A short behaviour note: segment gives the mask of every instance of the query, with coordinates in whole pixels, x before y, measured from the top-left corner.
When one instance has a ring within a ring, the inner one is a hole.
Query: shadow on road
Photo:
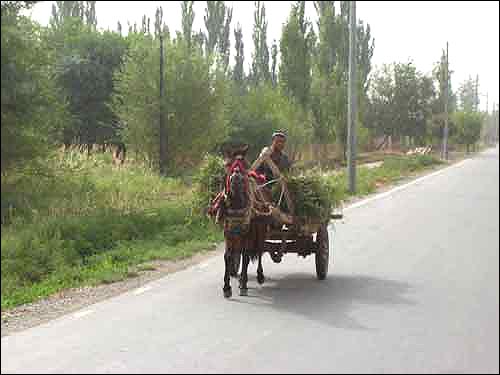
[[[272,309],[297,314],[310,319],[339,328],[362,330],[374,329],[367,326],[356,320],[353,313],[361,307],[409,305],[415,305],[415,302],[406,296],[412,291],[410,284],[404,282],[365,276],[331,276],[323,281],[319,281],[309,275],[301,274],[292,274],[278,280],[272,280],[258,288],[250,288],[248,297],[237,297],[231,301],[237,302],[262,305]]]

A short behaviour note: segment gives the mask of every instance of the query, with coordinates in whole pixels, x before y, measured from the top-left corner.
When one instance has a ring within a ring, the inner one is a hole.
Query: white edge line
[[[374,196],[355,203],[343,209],[345,211],[363,206],[373,201],[384,198],[391,195],[398,191],[403,190],[426,179],[433,177],[451,169],[460,166],[466,162],[472,159],[466,159],[457,163],[439,170],[430,174],[420,177],[410,182],[400,186],[394,188],[386,192],[378,194]]]
[[[144,287],[139,288],[135,290],[134,290],[133,294],[136,295],[138,295],[146,292],[152,289],[152,287],[150,286],[146,286]]]
[[[77,318],[81,318],[88,315],[92,314],[95,311],[91,310],[87,310],[85,311],[78,312],[74,314],[73,313],[73,317]]]

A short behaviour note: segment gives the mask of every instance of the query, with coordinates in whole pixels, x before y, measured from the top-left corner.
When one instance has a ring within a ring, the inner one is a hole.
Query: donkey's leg
[[[248,279],[248,267],[250,260],[250,258],[247,252],[247,250],[243,250],[242,255],[243,253],[243,259],[241,272],[240,277],[240,295],[245,297],[248,293],[248,289],[247,285]]]
[[[231,250],[226,247],[224,257],[225,264],[224,285],[223,290],[224,296],[225,298],[229,298],[232,296],[232,292],[230,284],[230,272],[232,267],[232,263]]]
[[[262,257],[263,253],[261,252],[260,251],[258,258],[257,278],[257,280],[259,284],[263,284],[265,281],[265,277],[263,272],[262,261]]]
[[[233,250],[231,254],[231,260],[232,258],[231,266],[232,264],[230,275],[231,277],[235,277],[235,279],[238,275],[240,265],[241,261],[241,251],[239,250]]]

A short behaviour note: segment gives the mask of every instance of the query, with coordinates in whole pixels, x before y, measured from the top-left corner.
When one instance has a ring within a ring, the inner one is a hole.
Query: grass
[[[67,154],[54,154],[47,163],[41,163],[36,167],[12,173],[8,176],[2,176],[2,224],[10,224],[14,219],[23,224],[50,217],[86,216],[111,211],[128,212],[157,207],[158,202],[177,199],[190,190],[178,179],[161,177],[149,170],[138,166],[119,168],[113,167],[110,155],[99,155],[91,157],[72,152]]]
[[[179,179],[161,177],[141,167],[115,168],[108,157],[101,155],[89,158],[78,154],[67,154],[63,156],[55,155],[45,167],[23,171],[2,177],[1,299],[2,310],[39,299],[66,288],[115,282],[130,277],[135,277],[147,266],[139,267],[144,263],[159,259],[173,260],[188,257],[222,240],[220,231],[202,218],[193,216],[191,208],[192,189]]]
[[[2,252],[2,309],[33,301],[65,288],[114,282],[136,276],[138,271],[146,269],[136,267],[143,263],[159,259],[171,260],[188,257],[204,249],[212,248],[213,244],[222,240],[221,234],[212,224],[199,220],[188,221],[189,209],[186,205],[171,203],[158,210],[124,215],[112,215],[93,217],[76,217],[69,219],[48,219],[44,222],[26,225],[22,230],[3,229],[1,242]]]
[[[399,156],[390,155],[386,157],[380,167],[370,169],[359,167],[357,169],[357,191],[353,194],[349,191],[347,183],[347,178],[345,170],[337,174],[330,175],[326,178],[337,188],[338,199],[343,200],[353,196],[365,196],[375,192],[381,186],[397,182],[406,177],[410,176],[416,172],[442,164],[441,160],[429,155]]]
[[[62,157],[56,155],[50,160],[49,167],[24,171],[2,178],[1,299],[2,310],[34,301],[68,288],[114,282],[137,276],[140,272],[155,269],[150,263],[155,260],[175,260],[189,257],[222,241],[221,231],[203,218],[192,214],[193,189],[178,178],[163,178],[141,167],[115,168],[106,156],[88,157],[77,154],[69,154]],[[386,157],[381,167],[372,169],[358,168],[358,196],[374,192],[379,185],[393,182],[412,173],[436,164],[439,160],[426,156],[400,157]],[[325,177],[335,186],[336,199],[347,199],[348,195],[345,173]]]

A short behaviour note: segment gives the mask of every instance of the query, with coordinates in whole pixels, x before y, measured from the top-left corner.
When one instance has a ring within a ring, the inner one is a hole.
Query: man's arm
[[[281,171],[286,172],[288,172],[290,169],[292,165],[292,163],[286,154],[283,153],[281,159],[281,165],[280,167]]]

